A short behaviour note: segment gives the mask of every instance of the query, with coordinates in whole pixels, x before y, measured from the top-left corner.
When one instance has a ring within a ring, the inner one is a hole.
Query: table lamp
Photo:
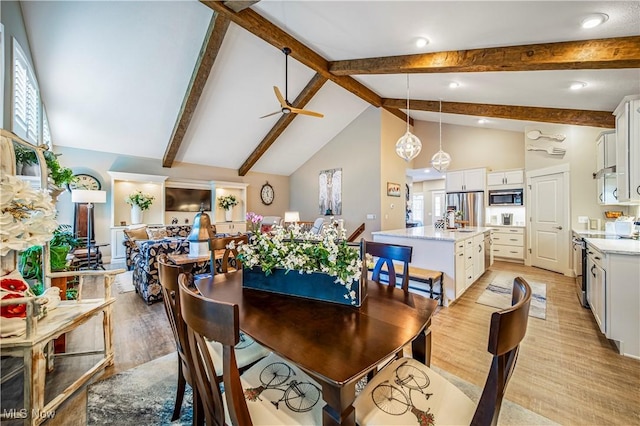
[[[191,231],[187,239],[189,242],[189,257],[197,257],[209,252],[209,240],[216,237],[211,228],[211,221],[209,215],[202,210],[195,215]]]
[[[287,223],[296,223],[300,221],[299,212],[297,211],[286,211],[284,215],[284,222]]]
[[[72,203],[87,203],[87,269],[91,269],[90,255],[91,251],[92,220],[93,216],[92,211],[94,203],[106,203],[106,191],[96,190],[72,190]]]

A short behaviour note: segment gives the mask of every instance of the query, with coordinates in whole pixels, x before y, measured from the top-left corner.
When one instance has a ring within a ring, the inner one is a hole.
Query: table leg
[[[355,426],[355,410],[352,404],[355,399],[355,381],[341,387],[337,385],[322,382],[323,399],[327,403],[323,409],[323,426],[334,425],[342,425]]]
[[[430,367],[431,357],[431,341],[432,337],[430,327],[429,329],[430,323],[425,328],[412,343],[412,352],[413,358],[422,363]]]

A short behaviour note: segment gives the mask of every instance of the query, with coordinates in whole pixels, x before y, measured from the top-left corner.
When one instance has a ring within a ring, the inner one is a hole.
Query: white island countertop
[[[453,229],[440,229],[433,226],[425,226],[421,227],[406,228],[372,232],[372,235],[396,237],[403,238],[448,241],[452,241],[453,242],[466,239],[491,230],[491,227],[472,227]]]

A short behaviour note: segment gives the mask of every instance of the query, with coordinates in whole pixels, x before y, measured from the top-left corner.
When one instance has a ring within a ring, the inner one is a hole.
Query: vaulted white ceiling
[[[30,1],[21,3],[43,99],[45,103],[55,145],[66,146],[162,159],[169,141],[212,14],[208,7],[195,1],[156,2]],[[640,2],[615,1],[486,2],[424,1],[261,1],[251,7],[326,59],[337,60],[528,44],[640,35]],[[258,118],[279,109],[272,86],[285,87],[283,52],[232,23],[227,33],[178,154],[177,161],[238,169],[280,117]],[[411,99],[612,111],[623,96],[640,92],[640,69],[420,74],[410,75]],[[323,119],[299,115],[251,170],[289,176],[369,106],[365,101],[328,81],[305,107],[326,114]],[[406,77],[402,74],[353,76],[383,98],[406,98]],[[316,72],[289,58],[288,99],[292,102]],[[609,14],[608,22],[591,30],[582,29],[579,24],[585,16],[597,12]],[[520,131],[530,122],[491,119],[483,126]],[[443,114],[443,122],[478,127],[477,117]],[[438,113],[410,111],[413,119],[438,121]],[[581,92],[567,89],[573,80],[589,83]],[[421,50],[414,46],[416,37],[427,37],[431,42]],[[452,80],[461,84],[456,90],[448,87]]]

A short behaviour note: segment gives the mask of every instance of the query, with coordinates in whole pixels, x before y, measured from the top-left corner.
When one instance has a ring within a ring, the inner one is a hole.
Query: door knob
[[[556,226],[558,227],[554,227],[554,229],[562,230],[564,228],[561,226]]]

